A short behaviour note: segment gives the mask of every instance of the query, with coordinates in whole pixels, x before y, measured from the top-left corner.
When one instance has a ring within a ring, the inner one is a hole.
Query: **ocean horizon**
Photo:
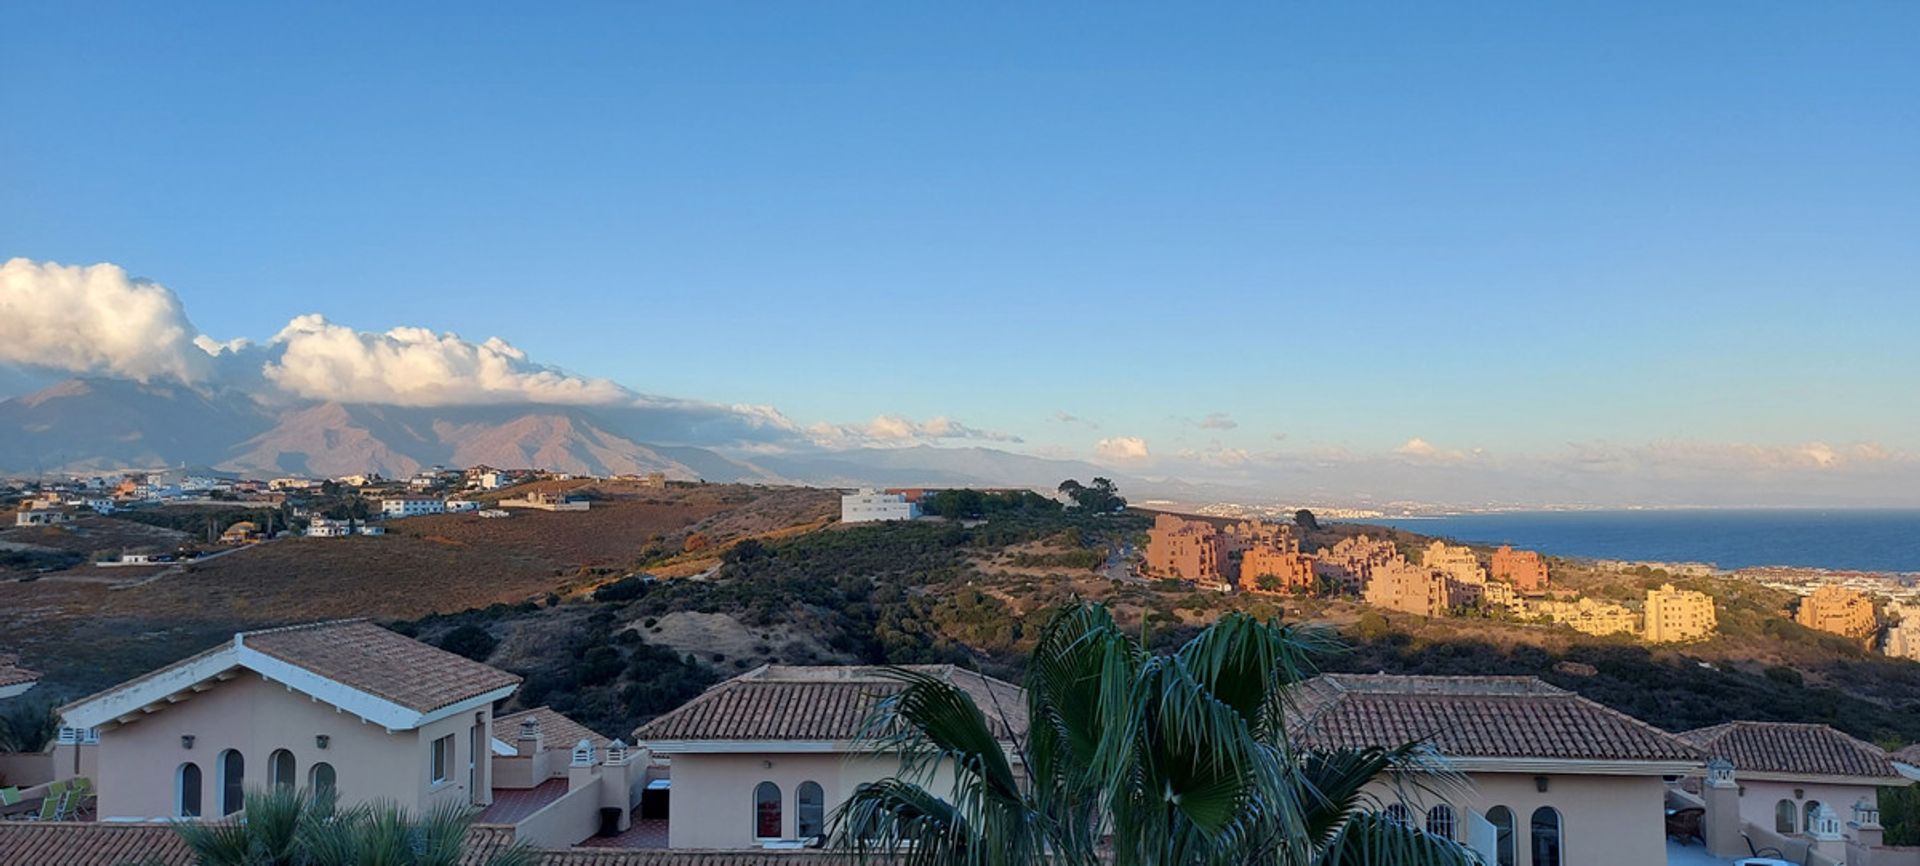
[[[1725,569],[1778,566],[1885,572],[1920,572],[1920,509],[1678,509],[1475,513],[1424,517],[1359,518],[1342,522],[1383,525],[1477,544],[1508,544],[1557,556],[1620,560],[1711,563]]]

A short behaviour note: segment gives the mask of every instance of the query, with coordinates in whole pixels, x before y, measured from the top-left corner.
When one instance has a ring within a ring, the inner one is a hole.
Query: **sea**
[[[1691,509],[1683,510],[1583,511],[1472,513],[1442,516],[1385,518],[1346,521],[1386,525],[1463,542],[1505,544],[1561,556],[1638,561],[1711,563],[1727,569],[1761,566],[1786,566],[1883,572],[1920,572],[1920,509],[1852,510],[1771,509],[1767,510]]]

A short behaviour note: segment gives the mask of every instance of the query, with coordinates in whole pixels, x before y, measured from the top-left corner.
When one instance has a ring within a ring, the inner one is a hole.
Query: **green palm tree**
[[[890,671],[905,687],[881,701],[863,739],[902,759],[898,775],[860,788],[833,814],[833,845],[858,855],[920,866],[1017,866],[1047,861],[1068,866],[1174,866],[1257,863],[1279,866],[1404,866],[1411,864],[1475,864],[1478,857],[1459,844],[1380,814],[1382,802],[1452,792],[1462,784],[1424,745],[1323,751],[1302,748],[1287,735],[1289,689],[1310,675],[1309,658],[1337,646],[1325,630],[1259,621],[1241,614],[1227,615],[1171,654],[1153,654],[1119,628],[1103,606],[1080,604],[1062,610],[1044,628],[1027,670],[1025,707],[978,706],[968,692],[934,676],[908,670]],[[1014,737],[1010,716],[1025,710],[1026,737]]]
[[[175,830],[193,854],[197,866],[536,866],[540,857],[539,851],[517,843],[488,854],[469,850],[472,811],[459,804],[445,804],[417,817],[397,804],[385,801],[338,809],[331,797],[279,786],[246,794],[244,812],[232,820],[178,823]]]

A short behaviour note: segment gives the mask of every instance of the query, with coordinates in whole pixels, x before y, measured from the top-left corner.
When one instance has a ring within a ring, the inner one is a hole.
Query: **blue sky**
[[[800,424],[946,416],[1050,454],[1094,455],[1098,440],[1138,436],[1159,460],[1183,451],[1390,454],[1417,437],[1436,453],[1548,454],[1578,443],[1920,448],[1920,50],[1920,5],[1744,3],[1618,4],[621,4],[548,10],[268,4],[14,4],[1,13],[0,258],[117,266],[167,285],[206,335],[264,340],[305,312],[371,332],[406,324],[507,339],[536,360],[657,394],[775,406]]]

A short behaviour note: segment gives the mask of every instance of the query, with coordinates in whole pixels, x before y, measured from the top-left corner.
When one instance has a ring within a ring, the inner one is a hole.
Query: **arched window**
[[[226,750],[219,754],[217,770],[220,789],[220,815],[228,815],[241,811],[244,805],[244,758],[237,750]]]
[[[184,763],[176,770],[176,817],[195,818],[202,816],[202,776],[200,768],[195,763]]]
[[[1534,811],[1531,818],[1531,836],[1532,866],[1563,866],[1562,830],[1561,816],[1554,808],[1543,806]]]
[[[1493,807],[1486,814],[1487,820],[1496,829],[1496,866],[1515,866],[1516,852],[1514,815],[1511,809],[1502,805]]]
[[[1384,811],[1383,815],[1387,820],[1402,824],[1412,824],[1410,810],[1404,805],[1399,803],[1390,804]]]
[[[782,837],[781,791],[777,785],[769,781],[764,781],[757,786],[754,793],[754,827],[755,837],[759,839],[777,839]]]
[[[1775,826],[1775,832],[1785,835],[1789,835],[1797,832],[1797,810],[1793,801],[1786,799],[1781,799],[1776,803]]]
[[[805,840],[824,835],[824,796],[822,787],[815,782],[807,781],[800,784],[797,789],[797,836]]]
[[[321,762],[313,765],[310,770],[309,787],[315,795],[334,796],[337,789],[336,771],[329,763]]]
[[[1445,804],[1438,804],[1428,810],[1426,820],[1426,831],[1430,834],[1450,839],[1455,838],[1455,815],[1450,806]]]
[[[1803,805],[1801,828],[1803,832],[1812,833],[1814,829],[1814,817],[1821,804],[1816,800],[1807,800]]]
[[[298,783],[296,768],[296,761],[291,751],[284,749],[278,749],[271,753],[269,760],[270,781],[273,786],[283,788],[295,788]]]

